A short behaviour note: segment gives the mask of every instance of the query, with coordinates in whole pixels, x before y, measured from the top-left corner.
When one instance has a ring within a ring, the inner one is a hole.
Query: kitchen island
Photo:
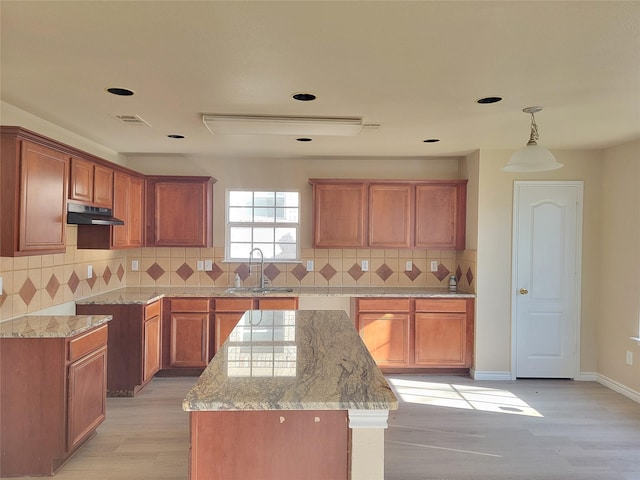
[[[183,402],[183,409],[190,412],[191,441],[190,480],[238,479],[331,479],[376,480],[384,477],[384,436],[389,410],[397,409],[397,400],[345,312],[341,311],[251,311],[246,312]]]

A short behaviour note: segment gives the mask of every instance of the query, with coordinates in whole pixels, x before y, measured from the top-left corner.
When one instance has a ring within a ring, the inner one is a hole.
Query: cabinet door
[[[407,248],[411,247],[412,207],[412,197],[413,189],[411,185],[376,184],[369,186],[369,207],[368,211],[369,231],[369,247],[384,247]]]
[[[465,249],[465,229],[466,189],[465,185],[432,184],[430,185],[416,185],[415,232],[415,246],[426,248]]]
[[[127,234],[127,239],[129,247],[140,247],[144,245],[144,213],[145,209],[144,202],[144,179],[132,176],[129,181],[129,207],[128,218],[129,224]]]
[[[106,404],[106,382],[107,360],[107,348],[103,347],[93,353],[74,362],[68,368],[68,414],[67,451],[71,451],[85,440],[105,418]]]
[[[170,346],[170,367],[206,367],[208,360],[209,328],[209,314],[205,313],[172,313],[170,320],[171,335]]]
[[[223,312],[215,314],[215,336],[214,334],[215,353],[219,350],[229,336],[231,332],[235,327],[242,316],[244,312]]]
[[[161,331],[160,327],[161,323],[160,315],[156,315],[144,321],[143,330],[143,377],[142,382],[145,383],[149,380],[160,370],[161,356]]]
[[[378,365],[383,366],[398,367],[408,365],[410,360],[409,330],[410,324],[410,315],[398,313],[363,313],[358,316],[359,333],[372,356]]]
[[[76,157],[72,157],[70,165],[70,182],[69,197],[70,199],[85,202],[93,202],[94,194],[93,190],[94,184],[94,167],[93,163]]]
[[[195,247],[212,247],[212,182],[210,178],[197,178],[191,179],[187,178],[160,180],[156,179],[151,182],[153,186],[153,199],[150,205],[153,225],[151,240],[154,246]]]
[[[365,233],[366,186],[362,183],[340,184],[314,184],[313,195],[313,243],[316,248],[342,248],[363,247],[365,243]]]
[[[415,364],[423,366],[465,366],[466,362],[465,354],[466,348],[466,313],[415,313]]]
[[[112,244],[114,248],[120,248],[139,247],[143,246],[144,240],[144,227],[143,223],[144,207],[144,180],[141,178],[117,172],[114,175],[113,216],[124,220],[125,224],[120,226],[113,226],[112,237]]]
[[[19,226],[18,252],[40,254],[65,252],[66,212],[68,168],[68,158],[60,152],[25,140],[22,144],[22,153]]]
[[[110,208],[112,208],[113,202],[113,183],[114,171],[110,168],[99,165],[94,165],[93,192],[93,203]]]

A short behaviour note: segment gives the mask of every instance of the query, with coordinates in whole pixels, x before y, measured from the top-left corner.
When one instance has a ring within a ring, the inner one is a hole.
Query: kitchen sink
[[[260,287],[231,287],[226,290],[225,293],[247,293],[260,294],[264,293],[287,292],[292,292],[294,288],[288,287],[279,287],[271,286],[262,288]]]

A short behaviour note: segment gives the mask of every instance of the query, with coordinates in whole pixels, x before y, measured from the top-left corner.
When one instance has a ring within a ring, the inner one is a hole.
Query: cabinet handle
[[[528,290],[525,288],[520,288],[519,293],[523,295],[524,295],[528,294]]]

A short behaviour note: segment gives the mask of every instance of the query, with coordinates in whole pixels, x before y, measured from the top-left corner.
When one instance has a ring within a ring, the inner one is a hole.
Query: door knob
[[[528,290],[525,288],[520,288],[519,293],[523,295],[524,295],[528,294]]]

